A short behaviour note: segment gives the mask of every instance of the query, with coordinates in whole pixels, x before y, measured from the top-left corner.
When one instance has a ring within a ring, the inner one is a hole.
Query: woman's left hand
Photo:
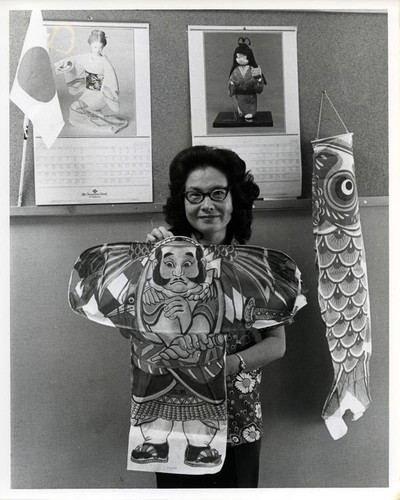
[[[146,242],[154,243],[173,236],[172,232],[168,231],[164,226],[161,226],[157,228],[153,228],[151,232],[146,235]]]

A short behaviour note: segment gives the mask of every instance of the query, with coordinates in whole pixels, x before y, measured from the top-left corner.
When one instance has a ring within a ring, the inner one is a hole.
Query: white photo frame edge
[[[191,90],[190,95],[190,101],[192,121],[192,138],[207,136],[206,93],[204,59],[204,32],[262,32],[282,32],[283,81],[284,85],[284,104],[286,129],[285,133],[270,134],[273,135],[296,136],[300,134],[299,100],[298,85],[297,44],[297,26],[291,26],[204,26],[188,25],[189,74],[191,82],[197,82],[198,91],[195,96]]]

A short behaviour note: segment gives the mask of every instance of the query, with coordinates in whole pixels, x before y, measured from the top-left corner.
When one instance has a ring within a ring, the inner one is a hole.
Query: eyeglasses
[[[198,204],[202,202],[207,195],[211,200],[217,202],[222,202],[227,196],[229,192],[230,188],[226,187],[227,188],[217,188],[210,192],[206,193],[199,191],[184,191],[184,195],[187,201],[192,204]]]

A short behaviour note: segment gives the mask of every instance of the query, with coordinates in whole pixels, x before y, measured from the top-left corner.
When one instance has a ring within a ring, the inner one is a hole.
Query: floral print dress
[[[261,369],[257,369],[250,371],[240,371],[235,375],[227,377],[227,401],[228,423],[228,445],[234,446],[253,442],[259,440],[262,436],[262,416],[260,396],[261,373]],[[227,355],[242,351],[255,343],[252,336],[251,330],[241,332],[233,332],[227,335],[227,340],[226,349]]]

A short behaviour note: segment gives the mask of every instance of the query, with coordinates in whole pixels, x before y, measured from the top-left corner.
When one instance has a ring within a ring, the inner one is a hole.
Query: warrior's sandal
[[[131,457],[131,461],[139,463],[168,462],[168,454],[169,450],[168,443],[157,444],[147,443],[143,443],[132,450]]]
[[[186,449],[184,463],[187,465],[197,467],[211,467],[220,464],[222,460],[220,455],[217,450],[209,447],[196,447],[188,445]]]

